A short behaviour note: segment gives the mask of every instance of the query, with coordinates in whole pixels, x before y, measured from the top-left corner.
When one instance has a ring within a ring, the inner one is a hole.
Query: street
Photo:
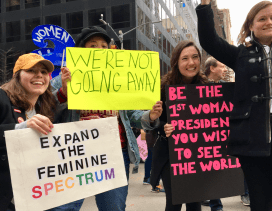
[[[130,174],[129,187],[129,191],[127,200],[127,204],[126,211],[165,211],[165,193],[153,193],[149,190],[151,190],[151,186],[147,185],[143,185],[144,171],[144,164],[140,162],[139,173],[137,174]],[[224,207],[223,208],[224,211],[250,211],[249,207],[243,205],[241,202],[240,196],[232,197],[221,199]],[[96,211],[98,210],[95,203],[95,197],[86,198],[80,211]],[[202,211],[210,211],[210,207],[202,206]],[[186,206],[182,206],[182,211],[186,211]]]

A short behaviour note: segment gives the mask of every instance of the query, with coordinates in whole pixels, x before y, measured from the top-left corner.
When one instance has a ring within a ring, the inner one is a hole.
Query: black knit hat
[[[102,28],[97,26],[91,26],[93,27],[83,28],[81,32],[81,33],[77,35],[75,43],[75,47],[84,47],[86,42],[88,41],[88,39],[95,35],[99,35],[103,37],[109,45],[111,39],[108,35],[106,31]]]

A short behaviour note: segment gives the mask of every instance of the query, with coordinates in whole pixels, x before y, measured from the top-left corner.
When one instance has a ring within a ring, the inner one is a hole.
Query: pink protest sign
[[[244,194],[243,184],[244,178],[238,158],[232,157],[227,155],[227,143],[230,131],[229,127],[230,113],[233,109],[233,105],[231,101],[233,95],[234,83],[221,83],[223,84],[192,85],[169,86],[166,90],[167,102],[166,101],[168,122],[174,126],[174,130],[168,139],[169,147],[173,204],[196,202],[210,199],[214,199]]]
[[[138,149],[139,147],[140,156],[143,161],[145,161],[148,155],[147,145],[145,140],[141,140],[141,135],[139,135],[137,139]]]

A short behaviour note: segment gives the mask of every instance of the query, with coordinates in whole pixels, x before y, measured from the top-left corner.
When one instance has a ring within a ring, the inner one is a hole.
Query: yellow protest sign
[[[135,51],[127,50],[105,49],[83,48],[72,48],[70,47],[66,49],[66,58],[67,66],[71,72],[72,78],[71,82],[68,83],[68,109],[89,110],[147,110],[152,108],[156,101],[160,100],[160,62],[158,52],[148,51]]]

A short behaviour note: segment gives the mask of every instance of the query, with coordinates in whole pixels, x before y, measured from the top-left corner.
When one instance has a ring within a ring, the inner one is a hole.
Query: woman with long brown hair
[[[272,1],[263,1],[258,3],[250,10],[242,27],[238,41],[239,46],[237,47],[230,44],[218,36],[214,28],[213,13],[211,6],[211,0],[201,0],[201,4],[196,9],[198,17],[198,25],[199,39],[202,46],[209,54],[235,71],[235,85],[233,102],[234,108],[230,117],[230,133],[228,145],[228,154],[233,155],[238,157],[248,186],[250,199],[250,206],[252,211],[272,211],[272,167],[271,144],[271,117],[272,109],[271,105],[272,93],[272,88],[271,84],[272,72],[271,64],[272,56]]]
[[[0,154],[1,158],[0,165],[0,210],[15,210],[14,206],[11,202],[13,196],[6,148],[4,132],[8,130],[31,128],[40,133],[47,135],[53,127],[54,114],[57,102],[51,91],[50,78],[49,74],[55,69],[53,65],[49,60],[45,60],[41,55],[31,53],[29,54],[25,54],[19,57],[15,64],[13,71],[13,78],[8,82],[1,86],[0,93]],[[67,68],[64,68],[62,78],[64,83],[64,89],[66,89],[66,80],[70,80],[71,76]],[[66,94],[59,90],[57,96]]]
[[[157,140],[157,141],[154,147],[151,177],[151,185],[155,188],[160,177],[161,176],[165,190],[166,196],[166,211],[180,211],[183,204],[177,205],[173,205],[172,202],[171,184],[170,175],[169,150],[168,147],[168,139],[173,129],[172,125],[167,123],[165,87],[168,85],[198,84],[202,84],[206,82],[206,77],[200,72],[201,55],[200,51],[194,42],[186,40],[187,41],[181,41],[173,50],[170,62],[171,66],[171,71],[164,75],[162,79],[161,86],[161,101],[163,101],[163,110],[162,114],[160,118],[160,127],[158,128],[161,138]],[[187,211],[201,211],[201,202],[195,202],[193,203],[186,203]]]

